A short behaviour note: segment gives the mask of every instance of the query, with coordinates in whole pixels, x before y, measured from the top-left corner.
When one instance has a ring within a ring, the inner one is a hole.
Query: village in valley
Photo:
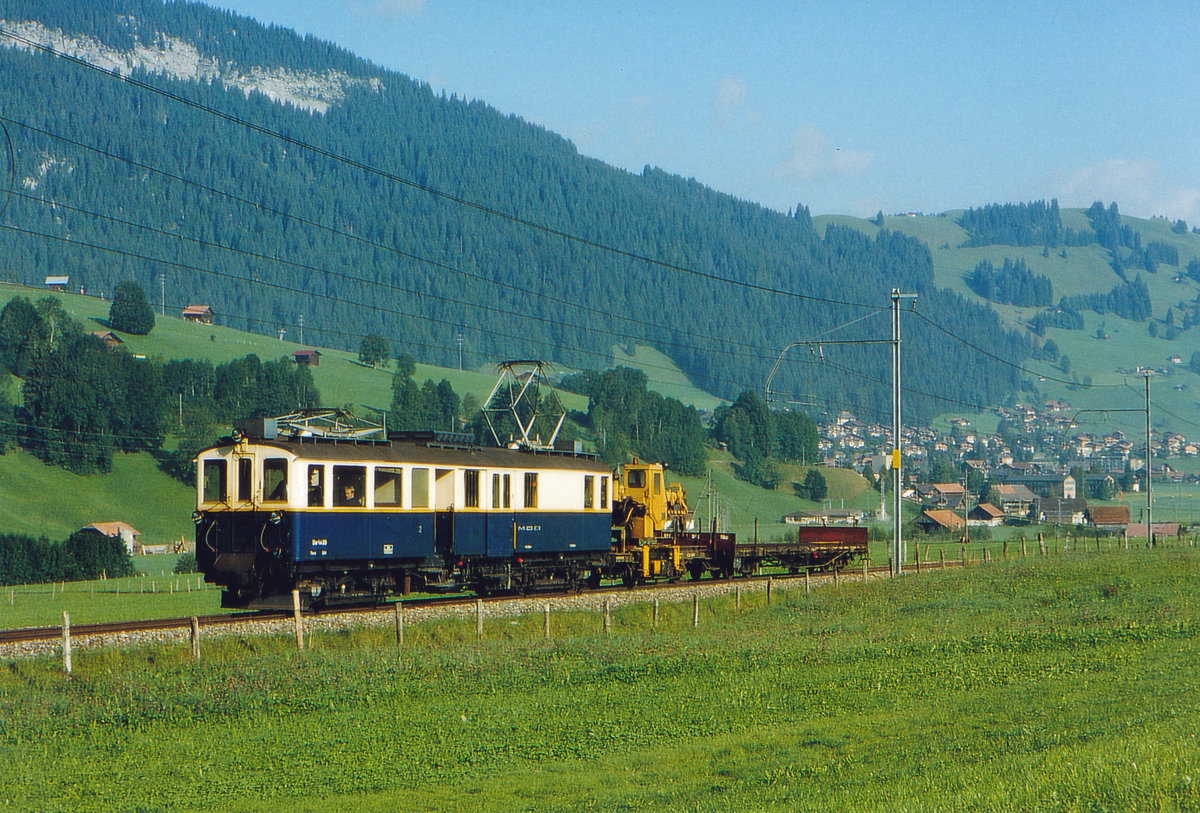
[[[1082,430],[1076,420],[1080,411],[1062,400],[1049,400],[1037,406],[1027,404],[996,407],[999,423],[994,433],[979,433],[966,418],[951,418],[949,432],[926,427],[903,427],[901,443],[905,464],[904,498],[923,507],[915,523],[925,531],[962,532],[965,528],[1034,523],[1087,528],[1091,531],[1146,537],[1145,517],[1132,515],[1129,506],[1111,504],[1125,493],[1144,491],[1145,440],[1115,428],[1102,434]],[[893,444],[890,426],[864,422],[845,410],[830,423],[819,425],[819,447],[825,465],[855,469],[874,481],[885,470],[887,455]],[[1152,486],[1164,483],[1200,482],[1200,473],[1182,474],[1160,459],[1200,456],[1200,443],[1173,431],[1152,434]],[[789,523],[863,520],[863,511],[832,508],[824,512],[796,512],[783,519]],[[1179,524],[1154,520],[1155,535],[1179,535]]]

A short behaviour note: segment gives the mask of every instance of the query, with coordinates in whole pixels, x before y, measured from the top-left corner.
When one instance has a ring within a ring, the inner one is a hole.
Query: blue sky
[[[705,2],[468,2],[464,0],[225,0],[215,5],[337,43],[382,66],[542,125],[574,141],[581,153],[638,173],[646,163],[783,212],[801,202],[815,213],[935,212],[999,202],[1057,198],[1065,208],[1116,201],[1124,214],[1180,218],[1200,227],[1200,63],[1194,42],[1200,33],[1200,4],[1143,2]]]

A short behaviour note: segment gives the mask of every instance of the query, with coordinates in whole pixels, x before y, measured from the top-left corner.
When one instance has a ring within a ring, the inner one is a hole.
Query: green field
[[[124,521],[142,532],[140,542],[150,545],[167,545],[181,538],[191,539],[194,529],[190,518],[195,506],[195,495],[191,488],[163,473],[149,454],[115,454],[111,473],[82,477],[55,466],[46,465],[28,453],[17,449],[0,456],[0,532],[18,533],[60,541],[86,525],[96,522]]]
[[[53,657],[9,662],[0,674],[0,810],[29,811],[220,810],[224,811],[443,810],[899,810],[1101,811],[1200,809],[1200,747],[1194,723],[1200,713],[1200,610],[1193,587],[1200,556],[1190,547],[1037,558],[817,590],[777,590],[769,608],[760,592],[702,601],[699,630],[691,627],[692,604],[664,605],[659,628],[651,629],[647,604],[618,608],[611,636],[601,634],[597,613],[555,613],[553,641],[542,640],[542,615],[488,620],[482,642],[474,641],[474,618],[410,626],[399,659],[389,627],[339,633],[312,631],[301,653],[288,637],[204,639],[201,662],[190,661],[186,644],[76,652],[71,679]]]

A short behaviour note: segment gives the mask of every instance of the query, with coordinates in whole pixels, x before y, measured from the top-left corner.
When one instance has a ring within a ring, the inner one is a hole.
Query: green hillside
[[[195,507],[195,496],[193,490],[159,470],[149,453],[115,455],[112,472],[81,477],[58,467],[46,465],[25,451],[10,451],[0,456],[0,532],[26,534],[58,541],[92,522],[123,521],[143,532],[138,541],[150,545],[165,545],[182,538],[190,540],[193,534],[191,514]]]
[[[35,49],[0,47],[0,103],[12,144],[16,184],[0,235],[0,278],[35,286],[49,275],[69,275],[73,289],[110,293],[121,280],[135,280],[174,311],[192,302],[212,305],[224,324],[293,340],[303,331],[307,343],[355,352],[363,336],[376,332],[421,361],[484,370],[498,358],[539,358],[565,369],[604,369],[614,362],[613,348],[651,347],[699,388],[728,400],[762,385],[782,346],[835,329],[885,306],[892,285],[920,291],[924,302],[953,314],[953,328],[1007,358],[1024,358],[1029,348],[988,309],[936,286],[932,258],[922,244],[896,231],[871,237],[848,227],[816,230],[803,201],[788,212],[769,210],[650,166],[635,174],[583,157],[567,139],[479,102],[435,94],[428,85],[357,58],[341,48],[196,3],[0,0],[0,18],[79,56],[69,61]],[[811,377],[804,368],[786,365],[773,383],[780,394],[801,391],[827,408],[886,409],[888,385],[874,372],[887,357],[879,346],[843,346],[836,361],[857,374]],[[922,376],[946,381],[950,397],[996,401],[1017,384],[1011,370],[961,345],[944,347],[931,327],[915,324],[907,335],[922,351],[912,362]],[[314,76],[330,86],[321,114],[216,80],[197,83],[188,55],[237,76],[272,76],[285,86]],[[926,420],[938,412],[936,398],[915,397],[907,413]],[[144,53],[160,53],[180,70],[138,69]],[[88,59],[129,66],[135,76],[88,68]],[[656,361],[650,379],[667,387],[680,383]],[[842,337],[864,338],[866,326]]]
[[[25,452],[12,450],[0,457],[0,530],[58,539],[91,522],[121,520],[143,532],[142,542],[155,545],[190,537],[193,496],[189,488],[160,471],[150,454],[117,454],[111,473],[81,477],[45,464]],[[152,333],[142,336],[122,334],[126,351],[165,361],[190,358],[222,363],[253,353],[265,360],[288,356],[299,344],[221,326],[207,326],[159,315]],[[392,368],[371,369],[358,362],[356,353],[323,347],[320,365],[311,372],[327,406],[352,406],[357,412],[389,409],[391,401]],[[105,329],[110,303],[99,298],[0,284],[0,309],[15,295],[33,299],[54,295],[69,314],[90,329]],[[664,355],[640,346],[632,356],[622,357],[622,363],[654,369],[656,378],[665,379],[664,393],[706,409],[720,401],[690,385],[685,377]],[[459,394],[470,393],[483,403],[497,379],[491,370],[467,371],[417,364],[416,379],[448,380]],[[573,392],[558,392],[567,410],[587,411],[587,399]],[[16,401],[19,382],[5,374],[0,383]]]
[[[1047,328],[1045,338],[1051,338],[1070,362],[1067,371],[1057,362],[1028,359],[1020,364],[1037,375],[1025,377],[1026,392],[1013,392],[1014,399],[1064,400],[1079,410],[1144,409],[1144,378],[1128,372],[1144,366],[1157,371],[1151,379],[1152,420],[1157,429],[1168,429],[1192,436],[1200,434],[1200,377],[1187,368],[1193,354],[1200,352],[1200,327],[1179,330],[1174,339],[1165,339],[1168,309],[1174,310],[1172,321],[1180,327],[1183,314],[1198,302],[1200,283],[1186,275],[1188,263],[1200,257],[1200,234],[1174,232],[1170,221],[1122,216],[1120,221],[1138,233],[1144,246],[1152,241],[1174,246],[1179,253],[1179,265],[1160,264],[1155,272],[1127,268],[1127,277],[1140,276],[1149,290],[1153,316],[1149,321],[1137,321],[1085,309],[1083,330]],[[883,228],[915,237],[927,245],[932,254],[936,284],[979,304],[989,304],[1005,325],[1041,342],[1029,328],[1029,322],[1042,308],[989,303],[969,288],[966,278],[983,259],[998,267],[1007,259],[1024,261],[1031,272],[1051,279],[1055,303],[1063,297],[1105,292],[1122,281],[1111,265],[1109,252],[1096,243],[1045,250],[1040,246],[991,245],[979,247],[962,247],[969,235],[957,222],[961,210],[938,214],[885,216]],[[1084,415],[1085,429],[1104,431],[1115,428],[1144,434],[1144,414],[1113,413]],[[881,228],[872,220],[840,217],[814,218],[816,224],[838,223],[875,235]],[[1084,210],[1063,209],[1063,225],[1080,231],[1089,227]],[[934,320],[940,316],[918,301],[917,309]],[[1159,337],[1149,335],[1153,322]]]

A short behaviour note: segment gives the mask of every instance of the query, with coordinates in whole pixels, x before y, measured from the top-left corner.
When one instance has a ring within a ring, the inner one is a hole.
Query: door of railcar
[[[455,521],[454,507],[455,489],[455,471],[451,469],[434,469],[434,537],[435,549],[439,555],[449,558],[453,556]]]

